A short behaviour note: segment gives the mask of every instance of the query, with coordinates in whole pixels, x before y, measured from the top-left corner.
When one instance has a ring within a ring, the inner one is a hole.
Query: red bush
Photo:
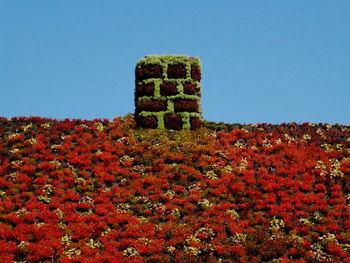
[[[224,262],[266,262],[279,257],[282,262],[316,262],[312,249],[322,243],[324,253],[335,262],[349,262],[349,252],[344,249],[349,241],[350,211],[348,200],[347,151],[338,149],[350,146],[346,139],[350,137],[349,129],[339,126],[283,124],[279,125],[258,124],[252,125],[219,126],[231,131],[218,132],[205,128],[187,132],[165,131],[135,131],[136,123],[130,118],[117,118],[112,122],[105,120],[84,121],[80,120],[68,120],[60,121],[37,118],[15,118],[10,121],[0,118],[0,134],[5,135],[0,144],[0,235],[0,262],[26,261],[31,262],[140,262],[146,261],[169,262],[215,262],[220,259]],[[166,126],[176,130],[182,128],[182,115],[165,115]],[[154,76],[159,73],[156,68],[148,67],[141,77]],[[156,128],[157,121],[155,117],[142,120]],[[326,152],[324,143],[335,150]],[[192,125],[199,120],[191,118]]]

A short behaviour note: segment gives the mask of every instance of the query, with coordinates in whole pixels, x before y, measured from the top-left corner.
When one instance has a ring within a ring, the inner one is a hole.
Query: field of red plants
[[[242,263],[275,262],[339,262],[350,263],[350,126],[305,123],[301,124],[292,123],[277,125],[264,124],[228,126],[211,124],[194,131],[186,130],[179,131],[148,129],[136,129],[132,114],[112,120],[55,120],[36,117],[0,118],[0,263],[67,262],[101,263],[106,262],[237,262]]]

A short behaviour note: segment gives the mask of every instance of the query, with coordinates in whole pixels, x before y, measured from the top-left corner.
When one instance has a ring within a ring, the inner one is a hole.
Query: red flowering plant
[[[0,262],[238,262],[350,262],[350,219],[350,178],[350,128],[346,126],[322,124],[299,124],[216,125],[207,123],[205,127],[192,131],[185,130],[179,131],[136,128],[132,115],[112,120],[56,120],[34,117],[0,118]]]

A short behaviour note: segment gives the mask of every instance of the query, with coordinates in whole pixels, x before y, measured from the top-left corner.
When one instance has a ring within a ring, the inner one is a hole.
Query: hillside
[[[132,114],[112,120],[55,120],[36,117],[0,118],[0,263],[47,262],[232,262],[350,262],[350,126],[319,124],[280,124],[233,125],[204,122],[204,127],[194,130],[179,130],[137,129]]]

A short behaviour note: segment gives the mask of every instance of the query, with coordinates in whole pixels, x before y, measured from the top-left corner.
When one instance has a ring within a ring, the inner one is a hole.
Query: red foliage
[[[183,112],[181,111],[190,112],[197,112],[198,110],[198,105],[197,101],[191,100],[174,100],[174,106],[175,112]]]
[[[175,95],[179,92],[178,91],[175,83],[167,82],[166,81],[162,83],[160,87],[160,94],[163,96],[168,96]]]
[[[170,129],[177,130],[181,130],[183,125],[181,116],[174,114],[170,115],[165,115],[164,118],[164,122],[165,128]]]
[[[187,83],[183,84],[184,89],[184,93],[186,94],[193,95],[197,95],[196,86],[195,84],[190,83]]]
[[[167,103],[164,101],[141,101],[143,102],[139,102],[138,101],[136,110],[137,112],[146,111],[163,111],[167,109]]]
[[[152,83],[149,83],[145,84],[137,84],[136,89],[136,95],[137,97],[144,96],[153,96],[154,94],[154,84]]]
[[[179,64],[173,64],[175,65],[169,64],[168,67],[167,72],[168,78],[185,78],[186,76],[186,69],[185,65]]]
[[[191,78],[195,80],[199,80],[198,81],[201,79],[201,75],[200,68],[195,66],[191,66]]]
[[[137,68],[136,75],[137,82],[145,79],[154,78],[160,78],[162,75],[162,68],[160,65],[146,64],[148,65],[143,65],[139,68]]]
[[[32,262],[216,262],[220,257],[223,262],[266,262],[278,257],[283,262],[316,262],[313,247],[322,247],[322,255],[336,262],[349,262],[350,255],[345,245],[349,243],[350,213],[348,194],[350,188],[348,152],[350,132],[348,128],[341,126],[283,124],[279,125],[238,125],[231,131],[216,132],[205,128],[187,133],[170,131],[152,134],[146,139],[132,129],[137,125],[131,119],[118,118],[113,121],[103,120],[86,121],[70,120],[59,121],[39,118],[15,118],[10,121],[0,118],[1,127],[0,156],[0,262],[28,261]],[[166,127],[175,130],[183,128],[181,115],[165,115]],[[156,77],[160,73],[156,67],[147,66],[138,72],[140,78]],[[157,119],[143,119],[150,126],[156,127]],[[174,105],[188,110],[187,100]],[[175,67],[171,70],[174,77],[183,70]],[[198,78],[199,69],[191,69],[192,77]],[[151,92],[152,88],[140,88],[140,92]],[[191,118],[193,128],[198,120]]]

